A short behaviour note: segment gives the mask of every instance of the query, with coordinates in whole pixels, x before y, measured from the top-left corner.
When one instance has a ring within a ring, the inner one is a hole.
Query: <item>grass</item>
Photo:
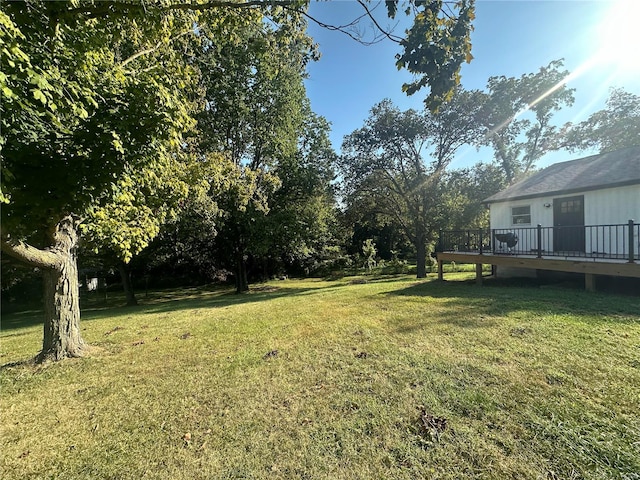
[[[474,286],[471,273],[449,274],[449,282],[417,281],[411,277],[342,279],[337,281],[291,280],[262,285],[239,297],[222,288],[153,292],[137,309],[91,305],[83,312],[83,337],[95,347],[91,356],[38,367],[24,361],[38,352],[42,334],[36,311],[3,316],[0,381],[0,476],[4,479],[48,478],[65,479],[222,479],[243,478],[376,479],[455,478],[638,479],[640,470],[640,298],[588,293],[564,288],[508,285],[489,281],[482,288]],[[446,422],[445,428],[423,428],[428,418]]]

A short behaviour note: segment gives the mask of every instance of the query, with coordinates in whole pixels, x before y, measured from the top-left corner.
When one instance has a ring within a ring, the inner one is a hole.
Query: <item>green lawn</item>
[[[217,288],[154,292],[136,308],[94,306],[83,313],[83,336],[94,348],[91,356],[38,367],[24,362],[39,350],[42,332],[36,312],[2,315],[0,384],[1,479],[211,479],[414,479],[423,478],[640,479],[640,299],[555,287],[513,286],[487,281],[485,287],[475,287],[469,273],[447,274],[448,282],[418,281],[411,277],[321,280],[290,280],[258,286],[242,297]]]

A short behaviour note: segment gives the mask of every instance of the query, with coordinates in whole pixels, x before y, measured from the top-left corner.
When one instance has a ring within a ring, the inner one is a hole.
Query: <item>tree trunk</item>
[[[77,219],[68,215],[57,224],[52,235],[53,245],[48,249],[40,250],[20,241],[16,241],[5,235],[1,241],[2,251],[23,262],[43,269],[44,289],[44,334],[42,351],[35,357],[38,362],[62,360],[67,357],[81,357],[86,346],[81,336],[79,323],[80,318],[78,276],[76,252],[78,238],[77,229]]]
[[[77,264],[75,252],[69,252],[61,260],[60,268],[48,269],[43,272],[44,284],[44,333],[42,350],[35,359],[40,363],[49,360],[58,361],[66,357],[81,357],[85,346],[81,334],[79,324],[80,318]]]
[[[242,252],[237,252],[236,255],[235,281],[236,289],[236,293],[239,294],[245,292],[249,290],[247,276],[247,271],[246,266]]]
[[[417,257],[417,278],[426,278],[426,243],[423,238],[418,238],[416,243]]]
[[[118,260],[117,264],[126,298],[126,306],[135,306],[138,304],[135,295],[128,266],[122,261]]]

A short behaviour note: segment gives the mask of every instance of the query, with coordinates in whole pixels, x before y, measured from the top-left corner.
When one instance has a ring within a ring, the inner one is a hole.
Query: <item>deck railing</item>
[[[625,224],[575,226],[535,227],[516,227],[505,229],[484,229],[445,231],[440,232],[438,251],[445,252],[460,252],[501,255],[526,255],[539,257],[581,257],[593,259],[608,259],[625,260],[631,263],[640,260],[640,225],[630,220]]]

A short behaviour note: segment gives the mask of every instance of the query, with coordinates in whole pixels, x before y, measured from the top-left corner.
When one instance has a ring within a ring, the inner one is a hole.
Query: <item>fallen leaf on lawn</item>
[[[423,436],[428,440],[432,442],[438,442],[440,439],[440,435],[447,427],[447,418],[436,417],[426,412],[426,410],[422,407],[420,415],[420,425]]]
[[[277,357],[279,353],[278,350],[273,350],[268,352],[263,356],[263,360],[267,360],[268,359]]]

